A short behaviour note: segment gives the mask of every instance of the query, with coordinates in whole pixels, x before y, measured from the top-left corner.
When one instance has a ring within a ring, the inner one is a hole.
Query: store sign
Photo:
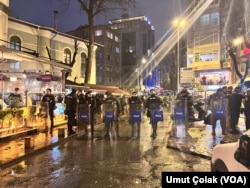
[[[53,76],[51,75],[42,75],[37,79],[40,81],[52,81],[53,80]]]

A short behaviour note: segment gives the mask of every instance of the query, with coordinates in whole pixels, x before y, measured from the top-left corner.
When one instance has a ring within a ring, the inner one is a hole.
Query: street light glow
[[[236,46],[237,46],[243,43],[244,40],[243,37],[237,37],[237,38],[233,40],[233,45]]]

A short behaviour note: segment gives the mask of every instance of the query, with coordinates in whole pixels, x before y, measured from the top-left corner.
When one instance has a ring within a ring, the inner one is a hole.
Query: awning
[[[114,86],[110,86],[98,85],[90,84],[89,86],[89,90],[92,90],[90,91],[96,92],[100,94],[106,94],[104,93],[108,91],[110,92],[114,95],[123,95],[127,96],[131,95],[127,92],[119,88]]]
[[[89,88],[89,86],[83,83],[78,83],[68,80],[66,80],[65,85],[67,87],[73,87],[71,88],[77,89],[88,90]]]

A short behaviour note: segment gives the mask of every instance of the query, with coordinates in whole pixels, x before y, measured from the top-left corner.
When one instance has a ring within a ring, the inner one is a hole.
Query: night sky
[[[87,24],[86,15],[81,9],[78,2],[75,0],[70,0],[71,2],[70,7],[68,8],[59,3],[58,0],[10,0],[10,8],[12,11],[10,16],[16,18],[33,23],[39,25],[54,28],[54,15],[53,11],[58,11],[58,21],[57,25],[60,32],[65,32],[76,29],[80,25]],[[180,15],[181,15],[181,10],[184,5],[185,0],[139,0],[140,4],[135,12],[130,13],[130,16],[138,16],[145,15],[151,20],[151,24],[155,26],[156,41],[168,30],[171,25],[172,20]],[[111,18],[99,17],[95,22],[95,24],[106,24],[109,19],[116,19],[120,17],[118,14],[117,17]]]

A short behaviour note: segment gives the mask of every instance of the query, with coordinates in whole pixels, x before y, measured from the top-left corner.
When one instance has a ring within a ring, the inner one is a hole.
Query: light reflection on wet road
[[[91,187],[96,188],[100,187],[104,188],[109,187],[124,187],[128,188],[143,187],[161,187],[161,171],[169,172],[176,171],[180,172],[203,171],[210,171],[210,160],[204,159],[167,148],[167,144],[168,134],[171,128],[170,121],[160,122],[158,128],[158,137],[152,141],[150,137],[151,129],[147,119],[142,126],[142,136],[140,140],[127,140],[129,129],[129,124],[124,121],[121,127],[121,138],[102,139],[101,135],[104,133],[100,130],[95,132],[95,140],[79,138],[72,139],[52,149],[30,157],[18,164],[2,170],[0,174],[0,182],[3,187],[10,187],[27,188],[31,187],[39,188],[65,187],[70,188],[77,187]]]

